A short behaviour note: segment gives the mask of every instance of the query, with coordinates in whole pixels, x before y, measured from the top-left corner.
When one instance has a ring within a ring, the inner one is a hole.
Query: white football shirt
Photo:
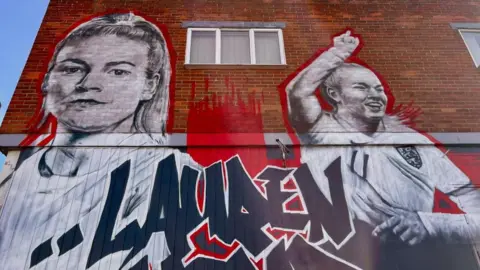
[[[434,200],[433,196],[435,187],[446,194],[470,183],[468,177],[462,172],[426,137],[402,124],[392,116],[386,116],[382,122],[385,132],[378,132],[370,136],[355,131],[346,123],[336,118],[334,114],[324,113],[308,134],[300,138],[303,144],[322,144],[302,147],[302,162],[306,162],[315,177],[317,184],[325,194],[329,194],[328,182],[323,171],[336,159],[340,157],[342,161],[341,172],[343,179],[347,201],[352,215],[357,218],[375,226],[385,221],[393,215],[400,215],[405,212],[432,212]]]
[[[201,168],[190,156],[175,149],[164,147],[113,147],[105,148],[86,148],[88,171],[82,175],[70,176],[49,175],[41,174],[42,157],[48,149],[44,148],[28,158],[12,176],[12,184],[0,220],[1,239],[0,246],[0,263],[3,269],[86,269],[87,261],[95,232],[105,203],[109,187],[112,183],[110,177],[111,172],[129,159],[131,163],[130,172],[125,193],[118,216],[115,217],[114,236],[131,222],[137,220],[140,227],[144,224],[151,196],[151,192],[158,163],[165,158],[173,154],[175,158],[179,180],[184,164],[196,169]],[[170,254],[163,232],[156,232],[151,237],[146,247],[127,264],[127,269],[138,263],[146,254],[155,265],[164,260]],[[67,252],[59,256],[58,239],[78,223],[83,237],[82,242]],[[93,265],[88,269],[119,269],[130,250],[111,253]],[[32,250],[51,238],[52,255],[30,268]],[[126,216],[122,216],[128,199],[138,194],[138,205]],[[145,141],[151,143],[149,137],[145,135]],[[126,140],[121,143],[129,144]]]

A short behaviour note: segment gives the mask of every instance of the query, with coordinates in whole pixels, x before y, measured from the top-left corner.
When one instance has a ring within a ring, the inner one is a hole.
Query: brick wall
[[[46,14],[0,130],[1,133],[26,133],[28,121],[34,115],[38,100],[35,90],[48,61],[49,51],[61,35],[75,22],[96,13],[103,13],[112,9],[133,10],[154,19],[168,27],[177,56],[174,126],[174,132],[186,132],[188,107],[193,81],[200,91],[208,78],[210,92],[227,92],[225,77],[244,95],[254,92],[263,94],[262,117],[265,132],[285,132],[277,87],[285,78],[303,63],[317,50],[328,45],[332,34],[342,31],[346,27],[350,27],[363,37],[365,45],[358,56],[380,73],[389,84],[399,104],[414,101],[414,105],[421,108],[423,113],[417,122],[417,127],[427,132],[457,132],[480,131],[478,116],[480,112],[480,71],[474,67],[473,62],[459,34],[448,25],[452,22],[480,22],[480,2],[471,0],[444,1],[440,0],[405,1],[381,0],[374,1],[358,0],[301,1],[293,0],[278,0],[168,1],[146,0],[129,1],[123,0],[78,0],[74,1],[52,0]],[[257,69],[253,68],[235,69],[185,69],[184,65],[186,38],[186,30],[180,26],[183,21],[204,21],[268,21],[287,22],[284,31],[285,50],[288,66],[284,69]]]

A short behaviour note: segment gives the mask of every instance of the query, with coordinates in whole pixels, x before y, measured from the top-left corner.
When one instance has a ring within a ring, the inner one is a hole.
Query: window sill
[[[184,64],[185,69],[285,69],[287,66],[287,64],[276,64],[272,65],[258,64]]]

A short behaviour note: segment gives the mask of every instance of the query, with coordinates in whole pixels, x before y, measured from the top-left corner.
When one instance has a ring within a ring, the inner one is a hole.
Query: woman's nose
[[[101,91],[102,89],[101,85],[102,83],[102,79],[100,75],[99,74],[91,73],[87,73],[77,85],[78,90],[83,91]]]
[[[381,95],[381,91],[379,91],[375,88],[374,87],[370,87],[369,90],[369,95],[372,96],[377,97]]]

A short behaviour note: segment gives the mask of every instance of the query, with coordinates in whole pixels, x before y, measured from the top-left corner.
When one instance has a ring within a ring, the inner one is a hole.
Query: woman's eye
[[[125,70],[117,69],[113,69],[109,71],[109,74],[112,74],[116,76],[125,76],[131,74],[131,72]]]
[[[62,70],[64,72],[62,73],[68,74],[72,74],[77,73],[81,71],[81,68],[79,67],[67,67]]]

